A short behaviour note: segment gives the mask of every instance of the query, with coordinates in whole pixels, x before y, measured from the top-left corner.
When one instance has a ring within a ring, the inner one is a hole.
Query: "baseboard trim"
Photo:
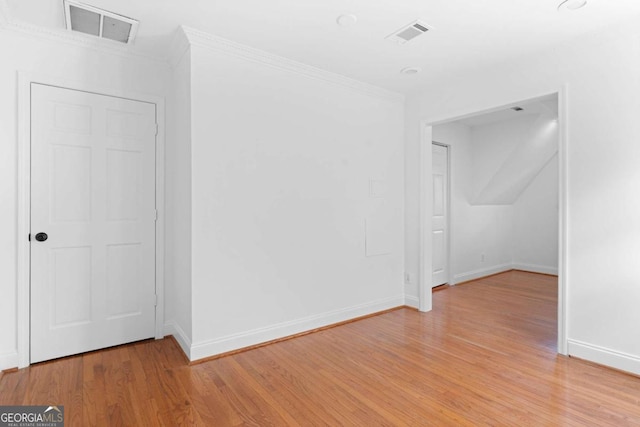
[[[177,322],[172,320],[165,322],[164,327],[164,333],[165,337],[171,335],[175,340],[190,361],[191,345],[192,347],[191,341],[187,335]]]
[[[454,284],[462,284],[468,282],[514,270],[547,275],[558,276],[558,268],[554,267],[520,263],[506,263],[500,265],[491,267],[458,274],[454,276]]]
[[[579,341],[570,339],[568,342],[568,354],[575,357],[623,371],[636,375],[640,375],[640,357]]]
[[[337,327],[356,322],[369,318],[377,316],[394,311],[402,309],[417,310],[417,309],[404,305],[406,306],[400,306],[358,317],[329,325],[295,334],[249,346],[197,360],[189,362],[191,366],[226,357],[245,352],[270,345],[285,341],[290,340]]]
[[[558,268],[556,267],[537,265],[532,264],[514,263],[512,265],[512,269],[517,270],[528,272],[543,274],[555,276],[558,276]]]
[[[415,296],[405,295],[404,300],[405,305],[409,307],[418,309],[419,307],[419,298]]]
[[[508,263],[498,265],[486,268],[458,274],[454,275],[454,284],[460,284],[466,282],[509,271],[513,269],[513,264]]]
[[[274,325],[199,343],[191,345],[190,350],[187,354],[192,363],[199,362],[203,359],[209,360],[270,343],[315,331],[319,329],[350,321],[404,306],[405,302],[405,295],[401,295],[351,307]]]
[[[17,351],[11,352],[0,354],[0,371],[4,371],[13,369],[19,366],[18,360],[19,360]]]

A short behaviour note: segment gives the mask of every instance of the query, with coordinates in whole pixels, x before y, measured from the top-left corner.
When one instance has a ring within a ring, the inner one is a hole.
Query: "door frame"
[[[31,196],[31,84],[33,83],[86,92],[154,104],[156,108],[156,121],[158,128],[156,137],[155,190],[156,208],[158,215],[155,227],[155,287],[157,298],[155,313],[155,339],[164,338],[164,281],[165,211],[164,206],[165,182],[165,100],[161,97],[108,87],[104,87],[84,82],[71,81],[64,78],[18,71],[18,200],[17,225],[17,335],[18,367],[23,368],[30,365],[30,244],[28,237],[30,232]]]
[[[454,285],[451,265],[452,253],[452,247],[451,247],[453,240],[451,236],[453,231],[451,228],[451,173],[451,157],[452,147],[451,145],[432,140],[431,145],[437,145],[447,149],[447,177],[446,200],[446,213],[445,218],[447,230],[446,231],[446,240],[447,248],[445,256],[446,256],[446,264],[448,269],[447,276],[447,280],[446,284]],[[433,215],[433,206],[431,212]]]
[[[428,118],[420,120],[420,172],[419,176],[420,204],[419,279],[418,285],[419,299],[419,310],[425,312],[430,311],[432,307],[431,282],[432,266],[431,258],[432,250],[430,237],[432,204],[432,164],[432,128],[436,125],[469,117],[482,113],[487,113],[508,108],[525,100],[530,100],[556,94],[558,101],[558,120],[559,124],[558,141],[558,163],[559,171],[558,188],[559,192],[558,227],[558,283],[557,350],[559,354],[567,355],[568,317],[568,270],[567,266],[568,254],[568,138],[568,122],[569,86],[565,84],[557,89],[509,100],[498,105],[490,104],[480,108],[474,108],[452,114]]]

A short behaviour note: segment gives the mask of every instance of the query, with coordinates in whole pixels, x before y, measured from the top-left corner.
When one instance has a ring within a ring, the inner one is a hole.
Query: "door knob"
[[[45,233],[41,232],[36,234],[35,239],[40,242],[43,242],[47,240],[48,239],[48,235]]]

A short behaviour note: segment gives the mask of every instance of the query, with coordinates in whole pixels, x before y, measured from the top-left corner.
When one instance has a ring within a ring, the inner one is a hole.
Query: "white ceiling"
[[[456,120],[455,122],[471,127],[482,126],[499,122],[516,119],[529,115],[544,115],[548,117],[558,117],[558,101],[557,94],[553,94],[547,96],[531,100],[523,101],[516,104],[493,110],[489,112],[484,112]],[[515,111],[511,108],[516,106],[522,108],[522,111]]]
[[[590,0],[586,7],[574,12],[557,12],[558,0],[226,0],[85,0],[88,4],[137,19],[141,22],[134,49],[166,58],[168,45],[178,25],[184,25],[330,71],[399,92],[407,92],[418,89],[423,82],[470,67],[477,67],[555,45],[640,13],[640,0]],[[64,29],[63,0],[0,0],[7,3],[10,19],[44,27]],[[384,39],[387,35],[418,18],[434,30],[404,45],[397,45]],[[357,25],[347,28],[338,26],[335,19],[342,14],[355,14],[358,19]],[[423,71],[416,75],[403,75],[399,71],[406,67],[421,67]]]

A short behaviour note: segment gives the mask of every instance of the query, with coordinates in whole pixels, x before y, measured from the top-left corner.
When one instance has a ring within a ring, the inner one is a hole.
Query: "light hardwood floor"
[[[435,309],[430,313],[401,309],[323,331],[189,367],[174,340],[148,341],[35,365],[0,377],[0,404],[64,404],[67,426],[118,425],[285,426],[289,425],[368,426],[468,425],[555,426],[640,426],[640,378],[575,359],[556,355],[556,281],[555,277],[513,271],[433,293]]]

